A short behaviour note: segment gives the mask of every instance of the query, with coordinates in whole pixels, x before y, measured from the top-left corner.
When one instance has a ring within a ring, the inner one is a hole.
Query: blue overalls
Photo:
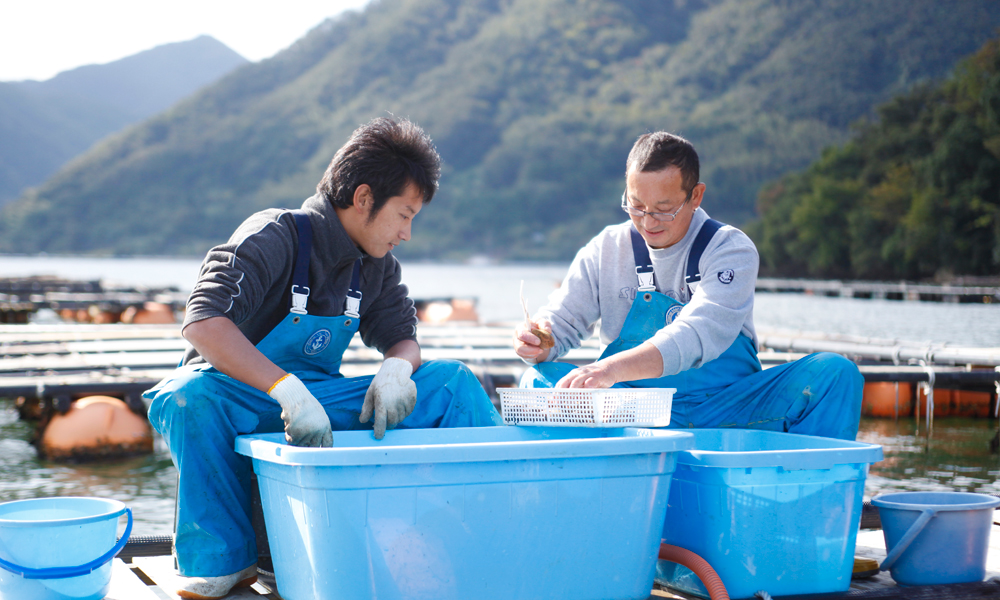
[[[797,361],[762,370],[752,339],[741,333],[723,354],[701,366],[670,376],[619,383],[612,387],[643,387],[676,388],[672,406],[670,428],[703,428],[726,427],[770,430],[854,440],[858,429],[864,379],[854,363],[832,352],[811,354]],[[602,352],[601,359],[635,347],[648,340],[663,326],[673,321],[684,305],[655,290],[652,263],[645,243],[634,227],[630,231],[640,287],[618,337]],[[552,387],[576,366],[567,363],[545,362],[528,369],[522,377],[520,387]],[[685,281],[689,284],[700,281],[699,260],[709,241],[722,224],[709,218],[697,235],[688,258]]]
[[[179,571],[182,576],[219,576],[231,574],[257,562],[257,551],[250,516],[251,461],[234,451],[235,437],[243,433],[284,431],[280,406],[269,395],[226,375],[206,363],[180,366],[172,376],[143,394],[150,402],[149,421],[167,442],[179,476],[176,519],[175,550]],[[355,263],[344,315],[332,317],[311,316],[306,311],[311,232],[307,215],[293,210],[299,232],[299,242],[293,279],[291,311],[256,347],[274,363],[301,379],[326,410],[333,430],[372,429],[372,423],[360,424],[358,418],[372,376],[345,378],[339,372],[342,356],[359,326],[360,288],[360,259]],[[411,376],[417,387],[417,406],[397,428],[467,427],[499,425],[503,422],[475,375],[459,361],[438,360],[423,363]]]

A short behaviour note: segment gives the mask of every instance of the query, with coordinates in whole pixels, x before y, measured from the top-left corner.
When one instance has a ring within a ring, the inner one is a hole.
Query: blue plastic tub
[[[647,599],[650,592],[676,454],[692,445],[692,434],[666,430],[520,427],[487,427],[421,430],[392,430],[379,442],[366,431],[336,432],[331,449],[299,448],[286,445],[281,433],[237,437],[236,451],[252,458],[259,485],[278,591],[285,600],[365,599],[508,600],[514,598]]]
[[[986,574],[986,562],[994,510],[1000,503],[1000,498],[982,494],[954,492],[902,492],[875,497],[872,502],[879,510],[887,551],[887,555],[880,568],[889,571],[893,579],[902,585],[926,585],[977,582],[982,581]]]
[[[132,511],[119,501],[93,497],[58,497],[21,500],[0,504],[0,599],[58,600],[97,600],[105,597],[109,588],[113,558],[121,551],[128,540],[132,526]],[[127,514],[126,530],[116,544],[118,519]]]
[[[882,459],[881,446],[819,437],[756,430],[708,429],[694,431],[694,449],[680,453],[671,488],[664,528],[665,542],[697,553],[715,569],[732,598],[752,598],[759,589],[769,592],[772,596],[842,592],[850,587],[855,545],[863,503],[863,491],[869,465]],[[687,593],[708,597],[708,593],[690,569],[665,561],[659,561],[656,581]]]

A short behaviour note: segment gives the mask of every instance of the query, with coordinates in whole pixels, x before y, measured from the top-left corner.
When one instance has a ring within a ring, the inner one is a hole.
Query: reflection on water
[[[154,455],[121,460],[82,464],[62,464],[39,460],[30,442],[34,424],[19,420],[12,401],[0,398],[0,501],[55,496],[93,496],[113,498],[123,501],[134,510],[136,535],[163,535],[172,532],[176,473],[162,439],[157,436]],[[1000,457],[990,452],[989,442],[996,431],[996,421],[989,419],[937,419],[931,440],[925,437],[922,422],[918,435],[916,421],[912,418],[899,420],[863,418],[858,440],[883,446],[886,459],[871,466],[865,489],[865,496],[898,491],[948,490],[1000,494]]]
[[[934,423],[933,434],[928,439],[924,421],[920,422],[919,433],[916,420],[912,418],[898,420],[863,418],[857,441],[883,445],[885,459],[871,466],[866,486],[866,496],[899,491],[957,491],[1000,494],[1000,455],[991,453],[990,442],[997,430],[996,420],[988,419],[969,419],[957,418],[937,419]]]

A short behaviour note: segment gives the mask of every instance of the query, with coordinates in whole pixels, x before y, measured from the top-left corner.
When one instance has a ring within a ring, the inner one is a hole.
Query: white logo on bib
[[[665,324],[668,325],[672,323],[677,317],[681,311],[682,307],[678,305],[674,305],[667,309],[665,316]]]
[[[332,335],[330,331],[324,328],[315,332],[309,337],[304,346],[303,351],[308,356],[316,355],[326,349],[332,340]]]

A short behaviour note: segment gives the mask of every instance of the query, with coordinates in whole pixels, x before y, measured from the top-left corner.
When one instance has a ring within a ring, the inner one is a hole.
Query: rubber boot
[[[213,577],[178,577],[183,582],[181,588],[177,590],[177,595],[183,598],[191,600],[216,600],[227,596],[233,588],[250,586],[257,581],[257,567],[256,563],[240,571],[229,575]]]

